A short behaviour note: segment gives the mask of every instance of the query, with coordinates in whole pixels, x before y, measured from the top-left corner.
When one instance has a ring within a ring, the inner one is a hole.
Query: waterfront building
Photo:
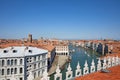
[[[69,54],[69,48],[68,44],[58,44],[60,45],[56,45],[56,55],[64,55],[68,56]]]
[[[47,53],[48,59],[48,71],[52,65],[53,62],[56,54],[55,53],[55,47],[51,45],[42,45],[41,48],[48,50],[48,55]]]
[[[15,76],[17,80],[27,80],[27,78],[30,72],[32,72],[32,73],[34,77],[34,79],[38,77],[42,76],[43,73],[46,69],[47,71],[47,55],[48,51],[43,49],[41,49],[34,47],[18,46],[12,46],[14,47],[9,47],[2,49],[0,49],[0,80],[12,80],[12,77],[11,77],[14,73],[14,77]]]

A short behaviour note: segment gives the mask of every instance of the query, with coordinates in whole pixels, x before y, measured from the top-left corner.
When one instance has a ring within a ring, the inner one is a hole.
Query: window
[[[17,59],[15,59],[15,65],[17,65]]]
[[[32,50],[28,50],[29,53],[32,53]]]
[[[20,68],[20,73],[24,72],[22,70],[24,69]]]
[[[11,65],[13,65],[13,60],[11,60]]]
[[[36,76],[36,71],[34,74],[34,79]]]
[[[14,74],[17,74],[17,68],[14,69]]]
[[[11,74],[10,73],[10,69],[7,69],[7,75]]]
[[[34,64],[34,69],[36,69],[36,64]]]
[[[17,51],[18,50],[13,50],[13,53],[16,53]]]
[[[40,76],[40,71],[38,71],[38,76]]]
[[[3,59],[2,61],[2,66],[4,66],[5,65],[5,61]]]
[[[2,66],[2,63],[0,59],[0,66]]]
[[[42,74],[44,71],[44,69],[42,69]]]
[[[23,60],[21,58],[20,61],[20,65],[22,65]]]
[[[4,75],[4,69],[2,69],[2,75]]]
[[[38,60],[40,60],[40,56],[38,56]]]
[[[13,74],[13,68],[11,68],[11,74]]]
[[[9,51],[5,50],[4,49],[3,53],[7,53]]]
[[[38,69],[40,67],[40,63],[38,63]]]
[[[36,61],[36,57],[34,57],[34,61]]]
[[[21,77],[19,80],[23,80]]]
[[[9,67],[10,63],[10,60],[7,60],[7,64]]]

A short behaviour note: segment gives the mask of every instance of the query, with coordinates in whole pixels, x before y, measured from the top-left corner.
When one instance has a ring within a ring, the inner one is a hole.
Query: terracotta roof
[[[55,47],[51,45],[45,45],[41,46],[43,49],[47,49],[48,51],[52,51]]]
[[[109,73],[105,73],[97,72],[93,73],[80,77],[79,77],[74,80],[120,80],[120,65],[118,66],[112,67],[108,69],[108,70],[112,71]]]

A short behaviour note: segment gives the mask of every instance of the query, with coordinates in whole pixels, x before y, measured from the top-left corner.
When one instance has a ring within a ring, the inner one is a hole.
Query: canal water
[[[83,69],[85,61],[86,59],[88,63],[89,68],[91,65],[92,59],[94,59],[95,63],[96,66],[97,64],[98,58],[101,56],[96,52],[92,50],[83,48],[82,47],[78,47],[71,45],[69,47],[72,51],[74,48],[75,52],[71,53],[70,52],[71,57],[71,61],[70,64],[73,72],[73,76],[75,76],[75,72],[78,62],[80,63],[81,69]],[[65,80],[66,76],[67,66],[68,68],[68,62],[64,67],[64,68],[65,69],[61,70],[62,76],[63,79],[61,80]],[[54,80],[54,74],[50,76],[50,80]]]

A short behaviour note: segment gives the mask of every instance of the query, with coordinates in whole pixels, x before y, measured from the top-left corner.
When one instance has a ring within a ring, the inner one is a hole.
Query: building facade
[[[32,42],[32,34],[29,34],[28,36],[28,40],[31,44]]]
[[[13,47],[9,47],[4,49],[0,49],[0,80],[12,80],[11,76],[14,74],[16,79],[19,80],[27,80],[27,78],[29,74],[29,72],[32,72],[33,76],[34,74],[34,79],[38,77],[42,76],[42,75],[45,70],[46,68],[47,70],[47,55],[48,51],[43,49],[41,49],[34,47],[29,47],[21,46],[23,47],[15,46]]]
[[[65,44],[63,45],[59,44],[61,45],[56,45],[56,55],[64,55],[68,56],[69,54],[69,47],[66,43],[66,46]]]

